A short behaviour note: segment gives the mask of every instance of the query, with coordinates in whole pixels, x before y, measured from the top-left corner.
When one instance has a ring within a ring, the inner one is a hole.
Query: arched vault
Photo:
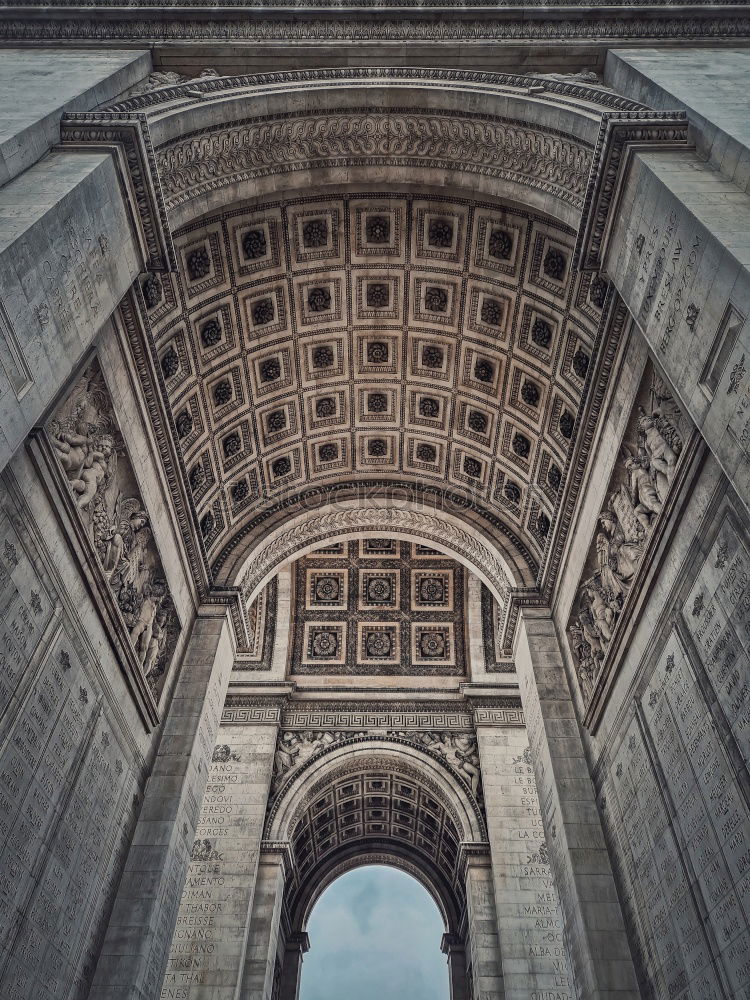
[[[376,69],[319,71],[232,78],[207,77],[133,97],[107,112],[66,117],[64,141],[119,143],[135,194],[145,257],[153,262],[127,323],[134,344],[138,325],[145,329],[144,384],[154,387],[173,444],[163,451],[196,578],[205,595],[239,588],[246,603],[278,565],[319,541],[377,530],[425,540],[471,564],[499,599],[552,578],[621,323],[606,278],[594,269],[625,142],[679,139],[685,129],[615,94],[572,80],[444,71]]]
[[[311,910],[323,890],[338,876],[365,863],[388,863],[415,876],[435,898],[448,930],[456,931],[463,906],[463,889],[460,860],[465,847],[486,843],[486,832],[480,804],[440,757],[396,737],[356,737],[313,757],[290,779],[275,790],[266,821],[266,843],[289,845],[291,858],[288,906],[294,930],[304,930]]]

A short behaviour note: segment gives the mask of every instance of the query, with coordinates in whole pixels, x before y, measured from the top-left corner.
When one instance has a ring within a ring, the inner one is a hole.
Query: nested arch
[[[321,540],[349,530],[322,524],[353,497],[365,508],[360,486],[379,490],[387,504],[437,509],[444,522],[487,540],[471,558],[495,593],[534,585],[552,538],[592,361],[608,303],[606,281],[578,271],[574,261],[576,234],[604,113],[637,110],[630,102],[579,83],[453,72],[356,70],[203,80],[142,95],[117,106],[116,115],[144,114],[175,247],[176,273],[143,278],[139,302],[150,329],[173,428],[190,521],[211,584],[256,592],[256,574],[285,530],[316,506]],[[402,536],[435,536],[423,526],[396,528]]]
[[[311,511],[285,520],[254,546],[239,553],[231,577],[241,589],[244,601],[250,603],[265,585],[283,566],[322,545],[358,538],[397,537],[405,540],[429,545],[459,561],[485,582],[501,605],[506,606],[511,588],[533,586],[533,577],[510,546],[503,546],[497,535],[494,539],[459,517],[407,502],[396,505],[350,500],[321,511]]]
[[[267,817],[265,838],[272,843],[288,843],[292,855],[294,875],[287,887],[286,903],[295,930],[304,930],[309,914],[324,888],[346,871],[370,863],[386,863],[415,875],[436,900],[448,932],[457,932],[465,901],[460,872],[461,844],[486,841],[486,833],[481,808],[468,789],[436,755],[393,737],[354,737],[311,759],[289,781],[277,790]]]

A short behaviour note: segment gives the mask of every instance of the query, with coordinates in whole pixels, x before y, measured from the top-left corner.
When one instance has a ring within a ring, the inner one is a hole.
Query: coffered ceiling
[[[455,561],[426,546],[390,538],[366,538],[325,547],[295,562],[293,571],[294,605],[291,645],[291,674],[465,675],[466,669],[466,570]]]
[[[374,192],[339,197],[325,196],[243,205],[177,232],[178,273],[147,278],[141,285],[198,529],[214,575],[242,536],[262,529],[264,519],[314,490],[321,496],[343,485],[398,485],[454,500],[502,526],[532,569],[539,563],[552,526],[607,286],[599,278],[573,272],[573,230],[517,207],[455,198]]]

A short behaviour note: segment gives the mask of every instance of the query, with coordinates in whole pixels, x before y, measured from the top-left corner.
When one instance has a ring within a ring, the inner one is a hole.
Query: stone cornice
[[[139,114],[125,115],[111,112],[67,113],[61,121],[61,139],[66,148],[104,149],[114,154],[120,180],[124,188],[126,205],[136,207],[134,212],[131,208],[134,232],[144,258],[144,269],[155,271],[175,270],[176,263],[159,176],[156,168],[146,115]]]
[[[264,0],[262,6],[229,3],[209,9],[196,5],[173,7],[121,0],[121,6],[85,4],[71,5],[8,6],[0,14],[0,39],[45,44],[57,41],[109,41],[153,45],[163,42],[184,42],[189,44],[261,42],[306,43],[363,43],[385,41],[489,42],[535,41],[564,44],[577,40],[605,45],[609,42],[645,42],[663,39],[702,41],[750,38],[750,18],[741,0],[719,5],[707,4],[665,5],[652,3],[615,5],[569,4],[557,7],[539,2],[518,6],[499,7],[484,0],[470,8],[427,3],[418,6],[393,0],[379,7],[342,3],[334,9],[324,3],[290,7]]]
[[[414,67],[355,67],[268,72],[255,74],[201,77],[153,89],[113,104],[109,110],[118,112],[147,111],[167,102],[193,103],[208,96],[215,97],[225,92],[234,97],[238,91],[250,93],[281,85],[287,88],[305,88],[310,84],[335,83],[340,86],[363,83],[401,85],[452,83],[458,88],[487,88],[493,92],[516,91],[527,93],[532,86],[536,97],[553,98],[556,102],[575,105],[579,110],[582,101],[612,111],[642,111],[648,109],[643,104],[575,76],[564,78],[558,76],[457,69]]]
[[[632,154],[639,149],[657,150],[661,149],[688,148],[688,124],[686,112],[681,111],[629,112],[603,115],[584,202],[581,227],[574,256],[575,263],[584,271],[602,271],[610,230],[617,213],[619,202]]]

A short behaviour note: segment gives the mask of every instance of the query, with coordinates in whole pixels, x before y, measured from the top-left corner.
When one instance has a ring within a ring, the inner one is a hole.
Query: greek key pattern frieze
[[[472,714],[468,711],[446,710],[437,711],[403,710],[390,712],[383,710],[310,711],[303,708],[291,708],[284,713],[283,722],[284,729],[294,730],[333,729],[340,731],[347,730],[448,730],[463,731],[472,729]]]
[[[224,708],[221,721],[223,725],[279,724],[281,720],[281,706],[268,705],[234,706],[230,705]]]
[[[520,707],[516,708],[484,707],[477,707],[474,713],[474,722],[476,726],[503,726],[526,727],[525,719],[523,711]]]

